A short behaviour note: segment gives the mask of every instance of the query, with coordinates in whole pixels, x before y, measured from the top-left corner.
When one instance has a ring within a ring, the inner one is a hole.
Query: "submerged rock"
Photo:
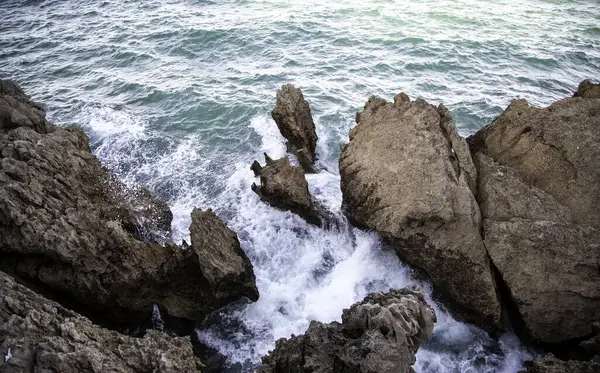
[[[283,137],[287,139],[288,151],[296,155],[301,166],[307,172],[312,172],[316,158],[316,143],[318,138],[308,102],[304,98],[301,90],[290,84],[281,87],[278,91],[276,97],[276,106],[272,112],[272,116],[278,127]]]
[[[413,102],[404,94],[398,94],[393,104],[372,96],[366,103],[363,112],[357,115],[358,123],[350,132],[350,142],[343,149],[340,160],[341,187],[346,215],[357,226],[376,231],[395,248],[400,258],[424,271],[434,284],[436,291],[452,304],[462,318],[486,326],[500,327],[500,306],[490,265],[480,232],[480,213],[474,195],[476,188],[476,173],[466,141],[460,137],[447,110],[441,105],[437,108],[420,99]]]
[[[94,325],[87,319],[49,300],[18,284],[9,276],[0,271],[0,355],[0,373],[19,372],[36,372],[41,373],[117,372],[130,373],[147,372],[167,373],[184,372],[200,372],[204,366],[193,355],[190,338],[172,338],[160,332],[149,330],[143,338],[133,338]]]
[[[172,216],[167,206],[153,198],[147,190],[128,189],[114,179],[91,152],[86,135],[79,127],[61,129],[47,122],[42,107],[29,99],[18,86],[9,81],[0,81],[0,267],[52,295],[74,301],[84,310],[101,316],[111,323],[136,322],[147,317],[155,304],[170,315],[195,320],[240,297],[256,298],[256,288],[247,284],[254,276],[245,272],[243,285],[225,295],[215,290],[213,278],[203,273],[196,251],[183,250],[172,244],[161,245],[155,242],[168,237]],[[212,236],[216,240],[230,240],[213,245],[236,245],[229,233]],[[244,271],[252,268],[245,256],[240,260],[245,262]],[[162,235],[153,235],[162,230]]]
[[[569,98],[558,101],[544,109],[530,107],[525,100],[514,101],[494,122],[469,138],[478,172],[478,199],[482,215],[485,244],[492,261],[509,291],[508,295],[522,325],[522,332],[534,341],[549,344],[568,342],[589,336],[592,332],[594,322],[600,321],[600,195],[600,99],[584,98]]]
[[[342,323],[334,322],[327,324],[313,321],[305,334],[277,341],[275,350],[263,358],[263,373],[301,373],[305,372],[320,373],[348,372],[361,373],[404,373],[413,372],[411,367],[416,361],[415,355],[419,347],[431,334],[436,318],[434,311],[426,302],[420,289],[412,287],[399,290],[392,290],[388,293],[372,293],[360,302],[343,311]]]
[[[251,167],[260,177],[260,186],[253,184],[251,189],[259,195],[262,200],[277,208],[284,210],[290,211],[300,216],[311,224],[318,226],[329,226],[334,223],[333,216],[310,195],[304,172],[302,168],[290,165],[288,157],[281,158],[277,160],[273,160],[265,154],[265,167],[261,166],[256,160]]]

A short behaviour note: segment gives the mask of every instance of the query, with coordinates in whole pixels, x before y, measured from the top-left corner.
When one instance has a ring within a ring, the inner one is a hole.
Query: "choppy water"
[[[87,132],[98,157],[128,183],[144,185],[169,202],[175,216],[173,229],[176,241],[186,238],[192,206],[211,207],[235,230],[254,265],[261,297],[257,303],[223,311],[222,319],[237,327],[233,330],[208,329],[198,332],[201,338],[247,370],[282,337],[302,333],[312,319],[327,321],[339,319],[341,311],[370,291],[414,284],[410,269],[382,247],[374,235],[356,230],[352,234],[328,232],[307,225],[294,215],[272,209],[259,201],[249,188],[254,179],[248,166],[265,151],[275,158],[284,154],[284,143],[269,115],[277,87],[288,82],[301,86],[311,105],[319,135],[318,156],[325,171],[308,177],[312,192],[338,213],[341,205],[337,159],[356,112],[371,93],[390,98],[400,90],[435,103],[443,101],[452,111],[462,134],[469,134],[492,120],[513,98],[524,97],[541,106],[571,94],[580,80],[600,76],[600,3],[596,0],[388,0],[335,2],[311,0],[144,0],[64,0],[32,1],[0,0],[0,78],[14,78],[37,100],[46,103],[51,119],[63,125],[80,124]],[[495,341],[476,328],[458,322],[436,305],[439,318],[433,337],[418,353],[417,372],[518,372],[523,360],[533,355],[510,333]]]

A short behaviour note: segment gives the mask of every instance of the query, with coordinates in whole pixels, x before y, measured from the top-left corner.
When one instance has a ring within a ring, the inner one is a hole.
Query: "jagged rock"
[[[547,354],[538,360],[525,362],[525,366],[526,370],[522,372],[533,373],[595,373],[600,372],[600,356],[595,357],[589,361],[570,360],[566,361],[558,359],[551,354]]]
[[[16,283],[10,276],[0,271],[0,373],[29,372],[43,373],[116,372],[122,373],[157,372],[166,373],[202,371],[202,364],[193,355],[190,338],[172,338],[160,332],[149,330],[143,338],[133,338],[94,325],[87,319],[37,294],[25,287]]]
[[[514,100],[508,107],[493,123],[479,131],[469,139],[472,151],[484,153],[503,166],[514,168],[525,182],[553,196],[556,201],[570,210],[574,223],[600,226],[600,193],[591,192],[600,190],[600,169],[598,165],[600,154],[600,99],[567,98],[556,102],[547,108],[530,107],[526,100]]]
[[[405,94],[398,94],[393,104],[376,97],[371,97],[358,117],[358,124],[350,132],[350,143],[343,148],[340,160],[341,187],[347,216],[357,226],[376,231],[395,248],[400,258],[421,269],[429,276],[439,294],[448,300],[462,318],[482,325],[500,327],[500,307],[489,262],[480,233],[480,213],[473,192],[476,188],[476,172],[465,140],[459,136],[448,112],[442,105],[437,108],[420,99],[411,103]]]
[[[574,95],[574,97],[589,98],[600,98],[600,84],[595,84],[590,81],[592,80],[584,80],[579,84],[577,92]]]
[[[302,168],[290,165],[288,157],[281,158],[277,160],[273,160],[265,153],[265,166],[254,167],[258,162],[253,163],[253,170],[258,170],[260,177],[260,186],[253,184],[251,189],[259,195],[262,200],[277,208],[290,211],[300,216],[310,223],[317,226],[328,226],[334,223],[334,219],[330,213],[317,201],[310,195],[304,172]]]
[[[71,300],[82,306],[79,310],[101,315],[111,323],[134,322],[147,317],[155,304],[172,316],[196,320],[231,301],[244,296],[254,298],[255,292],[244,286],[239,286],[239,292],[223,298],[215,292],[209,281],[203,274],[195,251],[181,249],[173,244],[160,245],[153,233],[162,230],[167,239],[172,216],[166,204],[157,201],[145,190],[128,189],[114,179],[91,152],[86,135],[79,127],[61,129],[47,122],[41,106],[29,100],[20,88],[8,81],[0,81],[0,200],[0,267],[52,295]]]
[[[313,321],[305,334],[277,341],[275,350],[263,358],[263,373],[302,373],[306,372],[319,373],[349,372],[360,373],[405,373],[412,372],[411,366],[416,362],[415,354],[422,343],[431,336],[436,317],[434,311],[426,302],[420,289],[412,287],[399,290],[392,290],[388,293],[372,293],[360,302],[343,311],[342,323],[334,322],[327,324]]]
[[[216,216],[212,210],[203,211],[195,208],[191,214],[192,222],[190,228],[192,246],[197,255],[201,271],[210,284],[217,298],[225,298],[235,299],[240,293],[244,294],[253,301],[258,300],[259,295],[252,266],[246,254],[241,248],[237,235],[231,230]]]
[[[276,97],[276,106],[272,112],[272,116],[278,127],[283,137],[287,139],[288,151],[296,155],[301,166],[307,172],[312,172],[316,158],[316,143],[318,138],[308,102],[304,98],[300,89],[296,88],[290,84],[282,86],[278,91]]]
[[[592,332],[592,324],[600,319],[600,229],[600,171],[597,166],[600,162],[600,99],[569,98],[556,102],[546,109],[532,108],[523,100],[515,101],[490,125],[469,138],[478,174],[478,201],[482,215],[485,244],[490,257],[507,287],[510,297],[522,324],[523,332],[535,342],[554,343],[568,342],[589,336]]]

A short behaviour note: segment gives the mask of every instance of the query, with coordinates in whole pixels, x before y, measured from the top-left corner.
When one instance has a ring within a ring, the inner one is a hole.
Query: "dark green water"
[[[79,124],[86,130],[100,159],[128,183],[144,185],[168,201],[175,215],[175,240],[186,238],[192,206],[215,209],[238,234],[255,267],[261,298],[256,304],[226,310],[220,318],[237,326],[233,329],[213,327],[199,332],[202,339],[230,357],[230,362],[256,361],[274,345],[275,339],[303,332],[311,319],[326,321],[338,319],[343,308],[362,298],[369,291],[416,283],[409,270],[372,235],[355,230],[356,240],[346,233],[325,232],[308,226],[293,214],[277,211],[259,202],[249,189],[254,179],[247,166],[265,151],[274,157],[284,155],[283,141],[269,115],[278,86],[291,82],[301,87],[312,108],[319,134],[318,154],[323,171],[308,178],[313,193],[338,213],[341,201],[337,163],[340,144],[345,142],[355,114],[372,93],[389,98],[399,91],[449,106],[462,133],[467,135],[493,120],[513,98],[525,98],[541,106],[571,94],[581,79],[600,77],[600,3],[596,0],[431,0],[391,0],[330,2],[313,0],[215,1],[170,0],[122,1],[63,0],[35,1],[0,0],[0,78],[14,78],[37,100],[46,103],[51,119],[63,125]],[[516,372],[531,354],[509,333],[496,342],[480,330],[458,322],[436,305],[439,318],[432,340],[420,350],[415,368],[420,372]]]

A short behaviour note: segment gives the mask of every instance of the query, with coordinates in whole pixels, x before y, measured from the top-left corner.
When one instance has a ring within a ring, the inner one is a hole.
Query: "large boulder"
[[[241,247],[236,234],[221,221],[212,210],[203,211],[199,209],[194,209],[191,214],[192,221],[190,229],[192,248],[196,253],[201,272],[208,281],[216,297],[224,299],[235,299],[240,293],[244,294],[253,301],[258,300],[259,295],[252,266],[247,256]]]
[[[0,373],[27,372],[48,373],[110,372],[129,373],[149,372],[166,373],[202,371],[202,364],[194,357],[190,338],[172,338],[160,332],[149,330],[143,338],[133,338],[94,325],[87,319],[37,294],[25,287],[16,283],[10,276],[0,271],[0,369]]]
[[[469,139],[478,172],[478,198],[483,220],[483,232],[488,253],[508,291],[508,295],[519,319],[523,333],[535,342],[554,344],[579,340],[592,334],[594,322],[600,321],[600,209],[600,131],[600,99],[578,97],[561,100],[544,109],[530,107],[525,100],[514,101],[491,125],[481,130]]]
[[[479,131],[468,140],[474,153],[482,152],[501,165],[514,168],[525,182],[553,196],[556,201],[569,209],[575,223],[600,226],[600,193],[594,192],[600,189],[600,168],[598,164],[600,157],[600,98],[568,98],[556,102],[547,108],[539,108],[531,107],[526,100],[514,100],[508,107],[493,123]]]
[[[476,188],[476,173],[466,141],[459,136],[448,111],[441,105],[437,108],[420,99],[413,102],[404,94],[398,94],[393,104],[382,99],[373,97],[368,100],[362,113],[357,114],[357,125],[350,132],[350,142],[343,149],[340,160],[341,187],[346,215],[357,226],[376,231],[395,248],[400,258],[424,271],[432,281],[437,292],[445,298],[463,318],[485,326],[500,327],[500,306],[490,265],[480,232],[481,227],[480,214],[474,195]]]
[[[272,117],[276,123],[281,133],[287,140],[288,151],[296,155],[300,164],[306,172],[312,172],[316,158],[316,143],[318,138],[308,102],[304,98],[300,89],[290,84],[282,86],[278,91],[276,97],[276,106],[272,112]]]
[[[301,373],[305,372],[320,373],[350,372],[359,373],[404,373],[413,372],[411,367],[416,361],[415,355],[419,347],[431,334],[436,318],[434,311],[426,302],[419,288],[406,288],[399,290],[392,290],[388,293],[372,293],[360,302],[343,311],[341,324],[337,322],[326,324],[319,322],[312,322],[305,334],[277,341],[275,350],[263,358],[262,373]]]
[[[222,297],[204,274],[200,264],[198,250],[183,250],[170,243],[162,245],[157,242],[168,239],[172,215],[165,204],[157,201],[145,190],[126,188],[112,177],[91,152],[86,135],[79,127],[61,129],[47,122],[42,107],[29,99],[18,86],[9,81],[0,81],[0,267],[53,296],[69,299],[81,306],[78,310],[100,315],[110,323],[136,322],[147,317],[155,304],[170,315],[195,320],[240,297],[256,298],[255,287],[239,286],[237,291]],[[250,263],[246,263],[244,279],[252,279]],[[215,238],[233,240],[228,234]]]
[[[600,84],[593,84],[590,79],[582,81],[579,85],[578,89],[574,95],[574,97],[591,98],[600,98]]]
[[[252,166],[256,176],[260,176],[260,185],[253,183],[252,190],[259,195],[262,200],[274,207],[284,210],[290,211],[302,217],[309,223],[320,227],[325,226],[329,226],[333,221],[332,215],[310,194],[304,172],[302,168],[291,165],[287,157],[282,158],[274,161],[265,154],[265,166],[261,166],[256,160]]]

